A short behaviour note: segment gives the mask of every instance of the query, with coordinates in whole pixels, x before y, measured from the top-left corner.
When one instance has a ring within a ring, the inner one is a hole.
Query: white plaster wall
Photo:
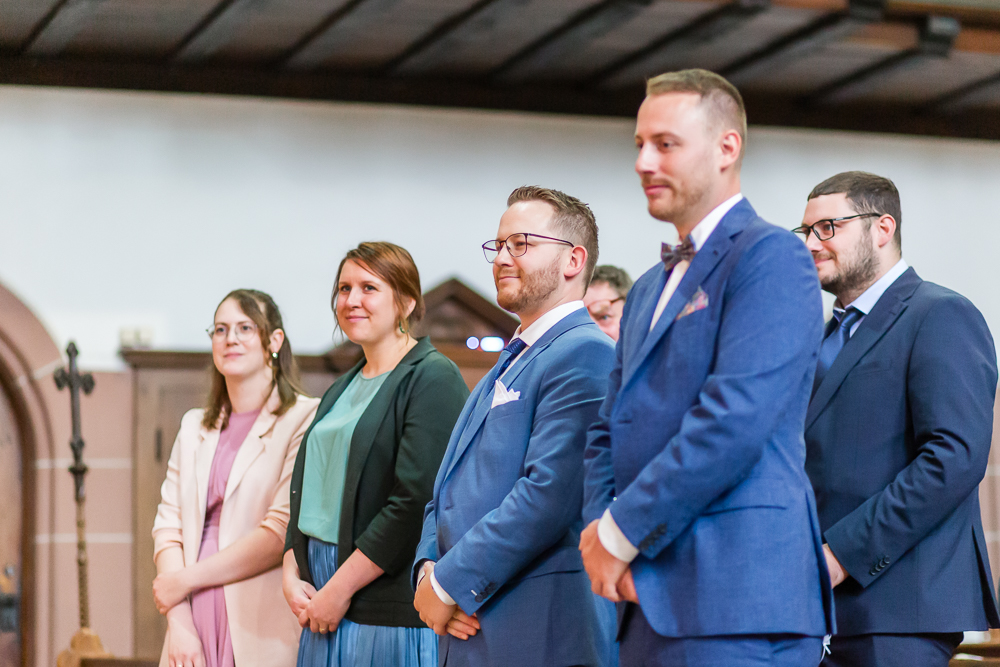
[[[492,276],[478,246],[493,235],[507,195],[517,185],[535,183],[562,189],[591,203],[601,229],[601,262],[621,264],[636,276],[657,260],[660,240],[674,236],[668,227],[649,218],[632,167],[634,152],[631,121],[558,116],[200,96],[0,87],[0,280],[35,310],[61,345],[75,337],[87,368],[118,368],[119,329],[139,326],[152,328],[155,348],[207,348],[205,333],[217,301],[231,288],[249,286],[271,292],[283,310],[290,339],[297,351],[321,352],[331,345],[332,317],[328,306],[334,271],[343,253],[361,240],[388,239],[409,248],[420,267],[425,289],[453,275],[491,296]],[[965,293],[981,308],[994,331],[1000,331],[1000,303],[990,280],[999,237],[994,201],[1000,188],[1000,144],[752,127],[744,174],[744,192],[765,217],[787,228],[798,224],[807,192],[819,181],[844,169],[868,169],[894,178],[902,193],[904,254],[923,276]]]

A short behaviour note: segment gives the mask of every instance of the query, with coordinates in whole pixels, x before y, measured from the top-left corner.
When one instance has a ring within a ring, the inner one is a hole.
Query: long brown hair
[[[277,416],[282,415],[296,403],[297,395],[305,393],[300,384],[298,366],[293,356],[290,343],[286,334],[275,359],[270,356],[268,350],[270,336],[278,329],[284,329],[280,310],[269,295],[261,291],[249,289],[236,289],[225,296],[215,311],[227,300],[233,299],[248,318],[256,325],[260,339],[273,371],[273,385],[277,387],[280,403],[273,413]],[[210,368],[211,387],[201,426],[207,429],[218,427],[223,430],[227,425],[232,409],[225,378],[213,363]]]
[[[331,306],[336,318],[336,304],[339,292],[339,281],[345,261],[352,260],[387,283],[392,290],[394,303],[397,313],[397,324],[401,332],[408,333],[424,314],[425,306],[421,290],[419,272],[409,252],[400,246],[387,242],[363,242],[356,248],[349,251],[339,265],[331,299]],[[414,307],[409,316],[405,315],[407,298],[414,299]]]

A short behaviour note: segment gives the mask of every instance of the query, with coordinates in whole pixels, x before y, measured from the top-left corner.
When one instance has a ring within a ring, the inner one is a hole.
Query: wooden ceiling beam
[[[927,102],[921,109],[924,113],[933,113],[956,114],[967,110],[972,104],[973,100],[984,92],[992,88],[1000,88],[1000,71],[980,79],[963,85],[945,93]]]
[[[58,0],[33,28],[17,50],[21,54],[36,56],[58,56],[86,24],[93,13],[96,2],[92,0]]]
[[[341,6],[336,8],[316,25],[308,31],[279,58],[277,64],[293,69],[304,70],[314,68],[322,64],[330,55],[332,46],[338,42],[338,31],[347,21],[352,20],[357,22],[374,24],[381,16],[400,0],[350,0]]]
[[[407,62],[419,54],[432,47],[441,40],[458,29],[499,0],[478,0],[469,6],[445,19],[378,69],[380,73],[388,75],[399,72]]]
[[[926,18],[921,28],[917,45],[912,48],[898,52],[826,84],[804,97],[804,101],[810,104],[821,104],[844,98],[849,95],[854,97],[861,96],[877,88],[886,77],[905,68],[915,67],[928,60],[947,58],[961,29],[959,22],[951,17],[930,16]]]
[[[239,6],[253,0],[219,0],[208,13],[201,18],[167,54],[166,59],[172,61],[192,63],[204,59],[212,55],[232,39],[233,31],[237,25]],[[213,27],[221,22],[223,29],[210,33]],[[234,20],[233,9],[237,15]]]
[[[718,72],[735,83],[768,74],[781,68],[789,62],[824,45],[853,34],[865,26],[882,21],[886,0],[850,0],[846,11],[840,11],[827,14],[801,28],[774,40],[757,50],[721,68]]]
[[[649,6],[653,0],[603,0],[582,9],[562,24],[549,31],[510,57],[493,70],[489,75],[493,79],[510,82],[524,81],[546,67],[573,53],[578,52],[591,42],[633,18]]]
[[[615,88],[642,80],[649,73],[650,61],[661,59],[669,52],[693,48],[699,45],[721,39],[770,7],[770,0],[732,0],[659,37],[643,47],[607,65],[586,79],[585,85]]]
[[[246,69],[229,67],[181,67],[152,62],[69,59],[36,59],[4,55],[0,60],[0,84],[53,86],[257,96],[262,97],[418,105],[436,107],[468,108],[633,118],[644,93],[642,85],[611,92],[547,83],[536,85],[490,85],[480,81],[413,77],[382,77],[369,75]],[[865,104],[807,105],[798,97],[748,92],[744,96],[751,124],[760,125],[894,133],[900,134],[1000,140],[1000,109],[958,109],[950,115],[933,110],[920,111],[900,104]]]

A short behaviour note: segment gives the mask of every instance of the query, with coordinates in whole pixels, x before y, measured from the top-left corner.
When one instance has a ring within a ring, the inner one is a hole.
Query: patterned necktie
[[[851,336],[851,330],[853,326],[864,314],[855,308],[851,307],[839,315],[835,311],[829,332],[822,342],[814,383],[814,393],[834,362],[837,356]]]
[[[498,361],[497,368],[492,377],[492,382],[486,388],[487,393],[512,362],[528,345],[518,337],[509,342],[502,352]]]
[[[696,253],[696,250],[689,234],[679,245],[675,246],[666,243],[662,243],[661,248],[661,260],[665,266],[665,270],[669,272],[681,261],[687,260],[688,261],[692,260]]]

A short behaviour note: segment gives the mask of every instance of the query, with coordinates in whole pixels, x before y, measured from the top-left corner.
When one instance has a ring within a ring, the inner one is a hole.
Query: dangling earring
[[[399,330],[401,334],[406,335],[407,333],[408,332],[404,330],[402,325],[402,321],[400,321],[399,324]]]

